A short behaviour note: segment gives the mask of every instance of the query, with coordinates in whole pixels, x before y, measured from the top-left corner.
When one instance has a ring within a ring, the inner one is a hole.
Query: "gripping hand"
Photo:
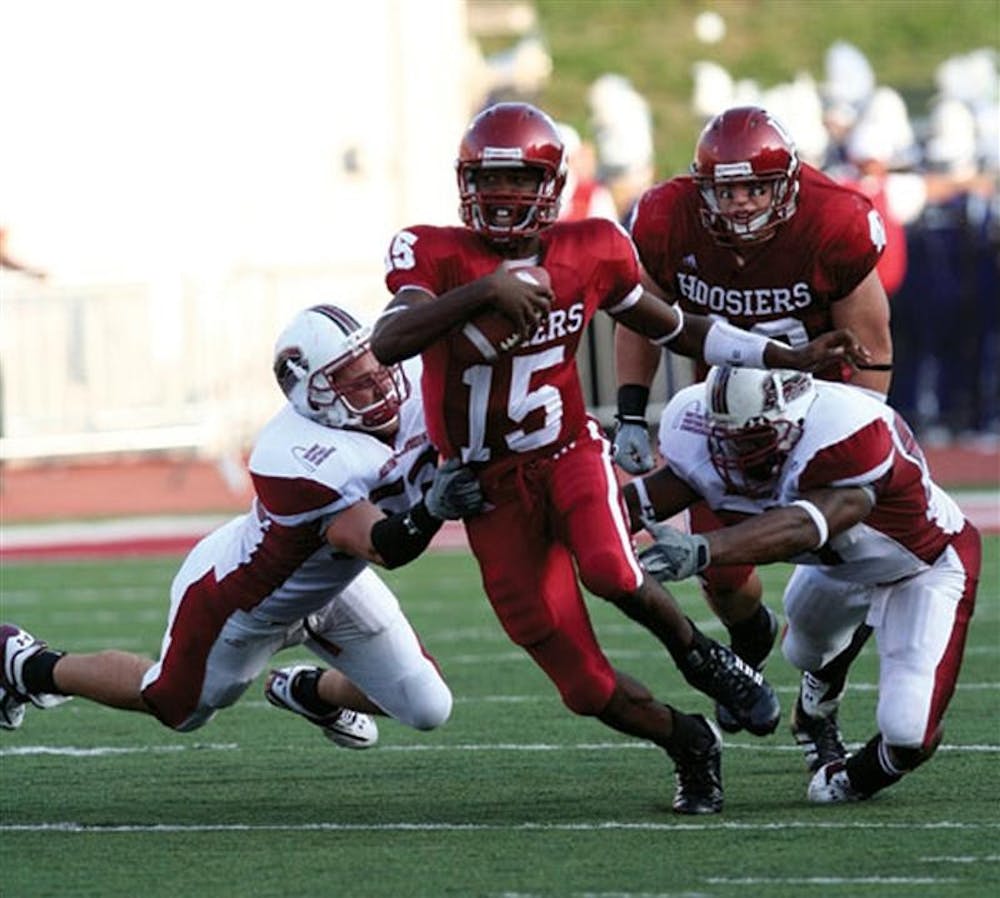
[[[654,461],[649,431],[645,418],[619,415],[613,443],[613,461],[629,474],[637,475],[645,473],[653,469]]]
[[[480,484],[472,470],[464,465],[460,459],[455,458],[446,461],[438,467],[429,490],[425,495],[424,502],[429,512],[436,517],[443,520],[453,520],[478,515],[483,510],[484,499]]]
[[[646,571],[657,580],[662,582],[683,580],[701,571],[709,565],[711,559],[708,543],[705,537],[695,534],[687,534],[667,525],[653,524],[647,526],[647,530],[653,537],[654,543],[639,553],[639,560]]]

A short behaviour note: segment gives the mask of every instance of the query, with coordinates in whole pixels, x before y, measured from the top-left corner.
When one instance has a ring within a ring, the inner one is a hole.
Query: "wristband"
[[[799,507],[808,514],[819,533],[820,538],[813,550],[814,551],[822,547],[827,541],[829,537],[829,531],[827,522],[825,517],[815,504],[805,499],[799,499],[790,504]]]
[[[766,368],[763,359],[766,348],[772,341],[758,334],[737,328],[726,322],[719,320],[715,320],[706,335],[703,348],[703,355],[706,363],[710,365],[724,365],[734,367]]]
[[[673,329],[665,335],[653,339],[652,342],[656,345],[662,347],[668,344],[676,338],[684,328],[684,315],[683,310],[677,305],[672,306],[677,314],[677,323]]]
[[[645,423],[645,415],[650,392],[650,388],[639,384],[624,384],[617,390],[617,418],[621,421],[629,419],[630,423]]]
[[[657,521],[655,509],[650,499],[644,478],[636,478],[629,482],[634,486],[639,507],[640,519],[643,525],[647,527]]]
[[[422,500],[406,511],[386,517],[376,522],[371,528],[370,537],[373,546],[383,561],[386,568],[392,569],[412,561],[426,548],[443,523],[429,512]]]

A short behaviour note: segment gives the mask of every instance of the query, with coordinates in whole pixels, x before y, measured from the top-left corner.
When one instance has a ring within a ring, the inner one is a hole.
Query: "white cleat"
[[[0,729],[14,730],[20,727],[23,721],[26,709],[25,703],[19,700],[11,691],[0,685]]]
[[[23,704],[30,703],[42,709],[52,708],[69,700],[70,696],[29,692],[25,684],[23,674],[25,664],[36,655],[47,649],[47,644],[13,624],[3,624],[0,628],[0,684],[13,700]],[[23,708],[20,717],[13,711],[10,719],[18,721],[12,726],[0,725],[12,730],[20,725],[23,714]]]
[[[377,724],[371,716],[345,708],[340,708],[326,715],[317,715],[305,708],[293,696],[292,685],[298,675],[304,672],[318,671],[318,668],[302,665],[276,669],[270,672],[265,685],[265,696],[272,705],[296,713],[320,728],[329,740],[342,747],[354,749],[365,749],[373,747],[377,744],[379,736]]]
[[[851,784],[846,768],[846,763],[842,760],[837,760],[824,765],[817,770],[809,784],[807,794],[808,800],[814,803],[828,804],[854,802],[866,799],[868,796],[856,790]]]

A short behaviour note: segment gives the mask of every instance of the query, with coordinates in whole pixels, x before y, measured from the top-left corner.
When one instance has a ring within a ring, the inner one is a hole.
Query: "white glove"
[[[637,418],[618,416],[618,423],[613,442],[613,461],[629,474],[637,475],[645,473],[653,469],[654,461],[648,426],[644,418]]]
[[[458,457],[446,461],[437,468],[431,485],[424,498],[424,503],[427,509],[434,517],[444,520],[454,520],[477,515],[483,511],[484,499],[480,484],[472,470],[464,465]]]
[[[663,582],[683,580],[705,569],[711,561],[708,543],[704,536],[693,534],[687,534],[667,525],[652,524],[645,527],[653,537],[654,543],[639,553],[639,560],[646,571],[658,581]]]

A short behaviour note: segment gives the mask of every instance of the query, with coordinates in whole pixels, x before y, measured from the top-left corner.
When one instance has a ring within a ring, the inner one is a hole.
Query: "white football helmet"
[[[732,492],[754,497],[768,494],[775,486],[785,460],[801,437],[804,419],[817,394],[811,375],[800,371],[782,370],[764,370],[717,366],[710,370],[705,384],[709,418],[709,452],[717,472]]]
[[[362,325],[345,310],[333,305],[317,305],[299,312],[279,336],[275,344],[273,368],[277,380],[285,395],[300,414],[325,426],[364,431],[378,435],[391,431],[398,425],[399,406],[409,396],[409,384],[399,365],[388,367],[379,364],[370,350],[371,327]]]

